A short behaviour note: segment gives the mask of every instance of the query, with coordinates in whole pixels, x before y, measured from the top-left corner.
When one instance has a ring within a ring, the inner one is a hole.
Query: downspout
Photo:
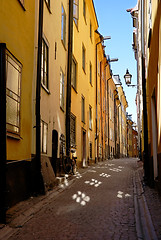
[[[7,159],[6,152],[6,44],[4,43],[0,43],[0,105],[1,103],[0,112],[0,140],[1,138],[0,151],[1,155],[0,162],[0,207],[0,223],[6,224],[6,157]]]
[[[41,122],[40,107],[40,103],[41,83],[41,66],[42,58],[41,60],[42,52],[42,42],[43,22],[43,8],[44,0],[39,0],[39,20],[38,39],[38,48],[37,67],[37,72],[36,91],[36,157],[34,167],[34,174],[33,178],[34,190],[33,188],[34,193],[40,193],[44,194],[45,192],[43,180],[41,172],[41,127],[40,120]]]
[[[100,98],[101,112],[101,134],[102,148],[102,162],[103,160],[103,118],[102,103],[102,62],[100,62]]]
[[[71,82],[72,64],[72,55],[73,37],[73,0],[69,0],[69,18],[68,39],[68,57],[67,74],[67,85],[66,102],[66,154],[67,158],[70,158],[70,124],[71,106]]]
[[[97,162],[98,154],[98,144],[97,129],[97,125],[98,115],[97,117],[98,113],[97,110],[98,112],[97,107],[97,90],[98,92],[97,88],[98,90],[97,83],[97,50],[98,42],[96,45],[96,120],[95,118],[96,124],[96,131],[95,136],[96,146],[96,150],[95,163]]]
[[[111,78],[111,77],[105,81],[107,81],[107,98],[108,112],[108,159],[110,159],[110,152],[109,139],[109,134],[110,136],[109,131],[109,83],[108,83]]]

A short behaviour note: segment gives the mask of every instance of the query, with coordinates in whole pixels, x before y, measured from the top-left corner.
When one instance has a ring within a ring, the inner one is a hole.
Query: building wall
[[[108,91],[109,99],[109,135],[110,141],[109,139],[110,155],[112,157],[114,157],[115,153],[115,137],[114,133],[115,135],[114,122],[114,99],[116,86],[115,85],[112,78],[111,79],[110,81],[109,79],[109,93]]]
[[[92,1],[88,0],[86,3],[86,19],[84,18],[83,13],[83,1],[79,1],[79,14],[78,27],[73,21],[73,56],[77,64],[77,80],[76,89],[72,88],[71,97],[71,111],[76,117],[76,141],[77,163],[78,166],[86,166],[89,158],[89,142],[93,143],[92,144],[92,161],[94,161],[95,157],[95,112],[96,99],[95,98],[95,67],[96,63],[95,56],[95,35],[94,31],[97,29],[98,25],[95,14]],[[81,101],[83,95],[85,102],[85,121],[83,124],[82,119],[81,108]],[[89,106],[93,107],[92,108],[92,127],[93,128],[89,129]],[[82,50],[83,46],[85,50],[85,71],[83,70],[82,63]],[[90,82],[90,62],[92,66],[92,85]],[[92,25],[92,37],[90,37],[90,21]],[[83,141],[85,141],[84,145],[84,151],[83,149]],[[83,151],[85,152],[83,156]]]
[[[158,186],[159,184],[161,187],[161,143],[160,139],[161,133],[161,127],[160,121],[161,123],[160,104],[160,96],[161,92],[160,89],[161,83],[160,85],[161,79],[161,53],[160,48],[161,30],[160,25],[161,27],[161,3],[159,2],[153,1],[151,5],[152,12],[151,17],[151,22],[150,23],[149,16],[148,12],[149,6],[147,2],[147,4],[146,27],[146,32],[149,38],[149,24],[151,23],[151,27],[152,31],[151,38],[146,40],[149,40],[146,45],[146,53],[147,51],[146,58],[147,64],[146,68],[147,76],[147,93],[148,99],[147,104],[148,118],[149,144],[150,148],[149,151],[151,167],[150,171],[151,173],[151,178],[155,180],[159,180]]]
[[[31,143],[32,123],[31,119],[32,111],[32,86],[33,74],[34,52],[34,34],[35,12],[35,1],[25,2],[25,10],[18,1],[12,1],[10,2],[2,0],[1,2],[0,15],[0,43],[6,43],[7,48],[13,55],[22,65],[21,85],[20,108],[20,135],[15,134],[7,133],[7,160],[20,160],[31,159]]]

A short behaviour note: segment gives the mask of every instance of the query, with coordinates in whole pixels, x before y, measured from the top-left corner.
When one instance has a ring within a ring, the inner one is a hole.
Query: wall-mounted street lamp
[[[125,82],[128,87],[137,87],[137,85],[135,85],[131,84],[131,80],[132,76],[129,72],[128,68],[126,71],[126,74],[124,76]]]

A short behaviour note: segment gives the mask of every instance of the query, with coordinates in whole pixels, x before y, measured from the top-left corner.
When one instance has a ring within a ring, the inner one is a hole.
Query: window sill
[[[64,113],[64,109],[60,106],[61,111]]]
[[[42,82],[41,84],[42,88],[49,94],[50,94],[50,92]]]
[[[74,19],[73,20],[75,25],[78,32],[79,32],[78,27],[78,23],[77,25]]]
[[[49,4],[45,1],[47,7],[50,14],[52,14]]]
[[[85,75],[86,73],[86,72],[84,68],[82,66],[82,69],[84,73]]]
[[[75,87],[72,85],[72,89],[78,94],[78,93]]]
[[[19,0],[18,0],[19,4],[20,4],[24,11],[26,11],[24,4]]]
[[[61,39],[62,44],[65,50],[66,52],[67,50],[63,40]]]
[[[16,133],[7,132],[7,138],[11,138],[16,140],[20,140],[23,139],[19,136],[21,135],[17,135]]]

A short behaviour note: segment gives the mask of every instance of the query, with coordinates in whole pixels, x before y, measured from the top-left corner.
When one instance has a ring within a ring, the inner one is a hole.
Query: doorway
[[[51,164],[53,168],[55,174],[56,176],[57,168],[57,158],[58,144],[58,132],[55,130],[53,130],[52,133],[52,159]]]
[[[152,136],[153,142],[152,140],[153,154],[153,161],[154,177],[154,181],[158,176],[158,168],[157,151],[157,127],[156,110],[156,103],[155,90],[154,88],[153,94],[151,100],[151,109],[152,125]]]

